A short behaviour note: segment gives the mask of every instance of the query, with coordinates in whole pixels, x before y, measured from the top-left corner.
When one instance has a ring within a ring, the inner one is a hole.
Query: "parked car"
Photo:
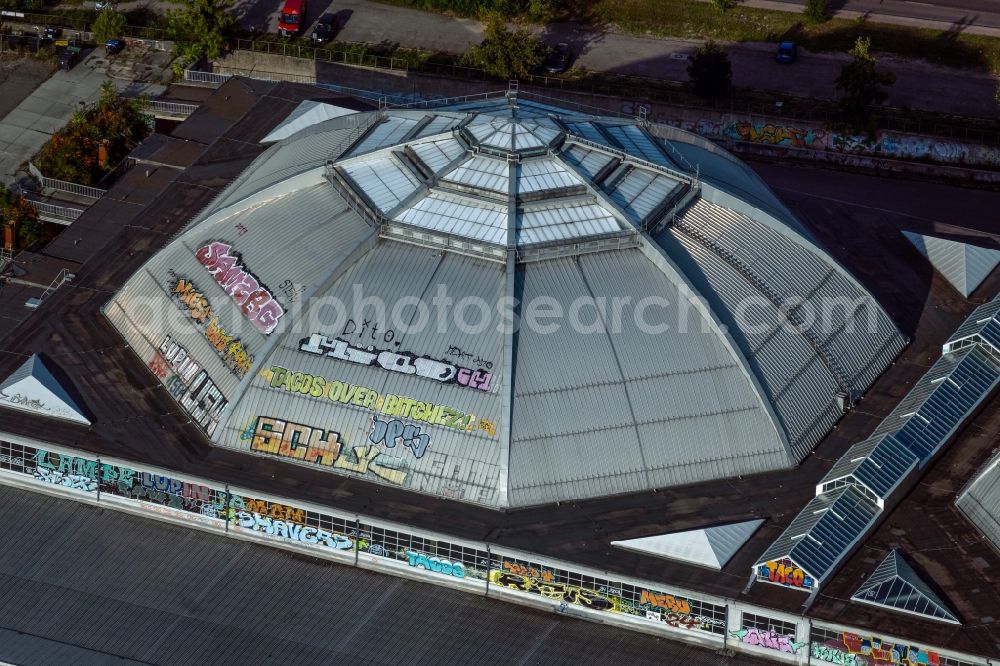
[[[57,61],[59,69],[70,70],[79,62],[82,49],[76,46],[68,46],[58,52]]]
[[[567,68],[569,62],[570,52],[568,43],[559,43],[550,51],[543,64],[544,71],[551,74],[558,74],[564,72]]]
[[[280,34],[285,37],[292,37],[298,34],[302,29],[305,24],[306,16],[306,0],[285,0],[284,4],[281,10],[279,19],[278,28]]]
[[[47,26],[43,29],[42,42],[50,44],[54,42],[62,36],[62,29],[54,26]]]
[[[315,26],[311,35],[312,42],[316,44],[322,44],[330,41],[333,37],[338,26],[336,17],[332,13],[327,13],[320,17]]]
[[[124,49],[126,44],[124,40],[120,39],[108,39],[104,45],[106,55],[113,55],[119,53]]]
[[[794,63],[797,55],[797,47],[794,42],[786,41],[779,44],[776,56],[776,60],[780,63]]]

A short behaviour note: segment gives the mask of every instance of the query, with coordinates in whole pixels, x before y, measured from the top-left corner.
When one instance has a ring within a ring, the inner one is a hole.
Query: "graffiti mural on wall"
[[[815,585],[815,580],[788,558],[777,561],[769,561],[760,565],[757,570],[757,579],[789,587],[803,589],[812,589]]]
[[[494,585],[536,594],[546,598],[601,611],[614,611],[619,607],[616,599],[603,596],[591,590],[554,581],[541,581],[525,576],[503,571],[495,570],[490,572],[490,581]]]
[[[371,388],[335,380],[331,381],[321,376],[292,371],[278,366],[273,366],[260,372],[260,376],[268,382],[269,387],[333,401],[373,411],[381,415],[424,422],[429,424],[466,432],[481,431],[491,436],[496,434],[496,425],[487,418],[478,419],[475,415],[445,405],[417,400],[409,397],[391,394],[382,394]]]
[[[353,541],[345,535],[333,533],[318,528],[297,523],[273,518],[269,516],[245,511],[238,511],[235,515],[235,525],[240,528],[256,531],[275,537],[310,545],[320,545],[337,550],[351,550],[355,547]]]
[[[167,335],[149,363],[149,367],[166,386],[172,397],[177,400],[194,421],[210,436],[215,432],[222,412],[228,404],[221,391],[211,379],[203,368],[191,357],[186,349],[175,342]]]
[[[430,443],[430,435],[421,432],[419,427],[411,424],[404,424],[400,419],[385,420],[372,416],[371,429],[369,435],[369,440],[372,444],[383,445],[387,448],[395,448],[397,443],[411,450],[416,459],[422,458]]]
[[[206,296],[196,288],[192,282],[171,271],[171,294],[176,305],[186,311],[213,348],[229,369],[238,377],[242,379],[251,368],[254,358],[247,348],[244,342],[229,332],[220,324],[218,316],[213,316],[213,310]]]
[[[937,653],[916,646],[892,643],[877,637],[865,636],[844,631],[839,637],[820,642],[812,642],[811,653],[813,658],[823,662],[847,666],[940,666],[941,659]]]
[[[224,290],[240,308],[243,314],[257,330],[266,335],[272,332],[285,312],[284,308],[275,300],[271,292],[244,266],[238,253],[233,253],[231,245],[216,241],[199,248],[195,254],[196,259],[207,269]]]
[[[695,122],[678,122],[681,127],[707,137],[721,138],[770,145],[897,159],[925,160],[948,164],[963,164],[975,166],[1000,166],[1000,150],[986,145],[972,144],[943,138],[885,132],[878,132],[874,141],[863,135],[843,134],[821,128],[808,128],[798,125],[745,120],[723,123],[703,119]]]
[[[807,642],[796,642],[793,635],[781,635],[772,629],[766,630],[751,627],[729,632],[730,634],[742,643],[787,653],[796,653]]]
[[[423,569],[444,575],[450,575],[459,578],[465,578],[465,568],[461,562],[453,562],[446,559],[434,557],[430,557],[422,553],[409,550],[405,552],[408,560],[409,566]]]
[[[365,348],[354,346],[340,338],[331,339],[319,333],[314,333],[300,341],[299,350],[307,353],[326,356],[365,366],[378,366],[389,371],[418,376],[448,384],[453,383],[487,392],[492,390],[492,373],[485,369],[472,369],[403,351],[379,350],[371,346]]]
[[[408,471],[401,460],[382,455],[382,450],[374,445],[348,447],[338,432],[259,415],[252,431],[251,450],[299,460],[354,473],[363,476],[369,473],[393,484],[400,485],[406,481]]]

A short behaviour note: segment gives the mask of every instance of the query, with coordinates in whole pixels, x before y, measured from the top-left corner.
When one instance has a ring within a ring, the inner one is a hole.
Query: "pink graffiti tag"
[[[745,644],[761,647],[787,653],[794,653],[807,643],[804,642],[794,642],[794,636],[779,635],[775,630],[762,630],[755,628],[745,628],[740,630],[730,632],[730,634]]]
[[[284,308],[274,299],[270,291],[263,286],[242,264],[239,256],[231,254],[232,246],[219,242],[212,242],[198,249],[195,255],[197,260],[207,268],[214,278],[234,301],[254,327],[266,335],[272,332],[285,312]]]

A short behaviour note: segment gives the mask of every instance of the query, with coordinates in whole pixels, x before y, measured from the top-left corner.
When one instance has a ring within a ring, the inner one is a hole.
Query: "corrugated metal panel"
[[[577,144],[567,144],[569,147],[563,150],[561,157],[578,168],[589,178],[593,178],[605,167],[611,162],[616,159],[615,157]]]
[[[396,216],[397,221],[424,228],[470,238],[491,243],[502,244],[507,243],[507,213],[505,205],[492,205],[480,201],[449,194],[433,192]]]
[[[969,520],[993,545],[995,549],[1000,550],[1000,453],[997,453],[983,466],[974,478],[956,499],[956,504]]]
[[[357,187],[366,194],[381,212],[387,213],[394,208],[404,199],[418,189],[419,183],[412,173],[390,155],[381,158],[361,161],[353,161],[345,163],[342,168],[354,182]]]
[[[536,160],[530,160],[517,165],[517,194],[524,194],[575,187],[581,187],[583,184],[578,177],[552,158],[547,158]]]
[[[599,205],[581,203],[573,205],[568,204],[541,206],[533,206],[529,209],[520,211],[517,216],[517,244],[521,246],[537,243],[609,233],[621,231],[621,226],[612,213]]]
[[[283,140],[302,130],[328,120],[342,116],[357,113],[357,110],[337,106],[332,104],[310,100],[304,100],[277,126],[268,133],[260,142],[265,143]]]
[[[237,406],[220,444],[250,450],[248,431],[260,415],[340,433],[345,453],[348,447],[369,446],[373,415],[389,422],[395,417],[383,414],[391,395],[449,407],[471,417],[460,420],[461,430],[432,424],[419,419],[398,417],[431,437],[426,451],[417,452],[402,445],[388,447],[381,443],[376,463],[405,475],[401,485],[415,490],[497,506],[500,495],[497,485],[501,467],[506,464],[496,435],[480,428],[484,418],[496,427],[504,418],[499,390],[502,372],[501,336],[497,331],[501,315],[492,307],[499,299],[505,281],[501,265],[391,242],[383,242],[363,257],[332,286],[303,317],[298,330],[285,336],[267,364],[375,391],[382,400],[366,407],[269,387],[268,377],[257,377]],[[377,353],[387,351],[438,360],[475,370],[486,368],[493,373],[491,392],[416,376],[300,351],[300,341],[316,333]],[[456,303],[469,298],[491,305],[487,318],[477,321],[475,308],[463,308],[461,325],[456,324],[452,310],[441,320],[430,310],[423,325],[415,304],[420,298],[429,308],[441,284]],[[364,477],[370,481],[400,485],[371,469]],[[343,304],[343,315],[338,318],[329,303]],[[341,463],[329,471],[351,474]],[[383,307],[370,304],[354,315],[373,296]]]
[[[742,522],[666,534],[612,542],[613,546],[706,567],[721,569],[746,542],[764,521],[759,519]]]
[[[1000,262],[1000,251],[975,246],[952,240],[902,231],[903,235],[925,256],[939,273],[964,297],[968,297]]]
[[[377,125],[358,143],[350,150],[349,154],[354,156],[373,151],[388,146],[398,144],[417,124],[419,120],[414,118],[394,116],[388,116]]]
[[[681,185],[677,181],[641,168],[631,168],[625,176],[619,180],[609,194],[611,199],[616,203],[633,219],[638,223],[642,222],[656,207],[671,197]]]
[[[789,457],[750,383],[720,340],[695,312],[678,313],[679,296],[675,286],[637,250],[588,254],[576,260],[559,260],[523,267],[523,304],[540,295],[555,298],[567,314],[577,299],[595,297],[606,303],[639,301],[658,296],[673,305],[646,315],[649,324],[669,327],[655,334],[640,329],[632,307],[622,310],[620,325],[615,324],[609,309],[604,315],[611,331],[573,329],[573,318],[585,325],[595,322],[594,306],[580,308],[563,321],[558,335],[543,335],[523,326],[518,334],[513,418],[517,426],[511,454],[511,488],[517,502],[544,501],[618,492],[626,488],[662,486],[786,467]],[[563,445],[570,437],[575,441],[573,456],[588,460],[585,470],[546,450]],[[629,465],[606,452],[607,442],[613,440],[620,455],[632,461]],[[690,317],[682,334],[681,316]],[[575,408],[568,412],[559,407],[568,402]],[[570,483],[573,474],[581,475],[576,486]],[[524,447],[532,452],[530,458],[521,454]],[[606,437],[594,439],[592,433],[606,433]],[[588,441],[600,451],[584,446]]]
[[[435,141],[409,144],[417,155],[435,174],[439,174],[443,169],[466,150],[460,142],[452,137]]]
[[[468,187],[484,189],[497,193],[507,195],[510,188],[509,167],[506,161],[479,155],[463,162],[454,169],[441,177],[443,181],[453,182]]]

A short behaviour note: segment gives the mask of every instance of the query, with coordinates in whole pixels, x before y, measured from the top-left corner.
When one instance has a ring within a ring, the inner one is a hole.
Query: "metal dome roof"
[[[215,444],[418,491],[499,508],[636,491],[789,467],[802,459],[842,415],[844,402],[866,390],[906,341],[863,287],[816,245],[750,169],[711,143],[680,130],[633,120],[593,116],[512,97],[424,110],[387,110],[343,116],[305,127],[270,148],[124,286],[104,310],[111,321]],[[444,323],[422,321],[419,304],[431,304],[444,289],[455,304],[485,302]],[[828,296],[853,304],[836,310],[824,329],[805,325],[803,307]],[[539,302],[569,313],[554,332],[524,323]],[[632,317],[573,309],[580,303],[630,303]],[[639,324],[638,308],[655,307],[661,328],[651,332]],[[373,298],[385,305],[383,313],[335,318],[339,309],[352,314]]]

